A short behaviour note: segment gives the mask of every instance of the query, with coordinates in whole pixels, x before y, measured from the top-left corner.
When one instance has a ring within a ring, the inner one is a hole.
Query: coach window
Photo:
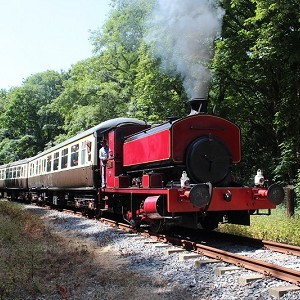
[[[83,143],[82,141],[81,148],[81,165],[84,165],[86,160],[86,141],[84,141]]]
[[[59,158],[59,152],[55,152],[54,154],[53,165],[53,170],[58,170]]]
[[[16,178],[20,178],[21,173],[21,169],[20,168],[22,167],[18,166],[20,167],[17,167],[16,172]]]
[[[38,175],[39,165],[39,160],[36,160],[35,165],[35,172],[34,170],[35,173],[33,174]]]
[[[76,144],[72,146],[71,149],[71,166],[74,167],[72,166],[77,166],[78,164],[79,148],[79,144]]]
[[[42,161],[40,158],[38,161],[38,175],[42,174],[41,173],[42,167]]]
[[[91,161],[91,156],[92,142],[91,141],[87,141],[86,143],[87,147],[87,157],[88,161]]]
[[[12,168],[9,168],[8,174],[8,178],[12,178]]]
[[[89,141],[83,141],[81,145],[81,163],[82,165],[87,164],[85,163],[91,160],[91,142]]]
[[[46,169],[46,158],[42,158],[42,170],[41,168],[42,173],[45,173]]]
[[[81,147],[82,145],[81,150],[81,164],[85,164],[86,162],[91,161],[91,159],[92,155],[91,157],[92,142],[90,141],[83,141]]]
[[[61,169],[63,169],[67,167],[68,165],[68,148],[64,149],[61,152],[62,156],[61,157]]]
[[[16,167],[14,167],[13,170],[13,177],[11,178],[16,178]]]
[[[35,165],[34,162],[32,162],[31,167],[31,176],[35,175],[34,174],[34,169]]]
[[[46,168],[47,172],[49,172],[51,171],[51,165],[52,155],[48,155],[47,158],[47,170]]]

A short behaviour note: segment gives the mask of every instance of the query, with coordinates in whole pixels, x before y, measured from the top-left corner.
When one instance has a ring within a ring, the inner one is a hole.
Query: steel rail
[[[233,253],[199,244],[195,244],[195,251],[204,255],[229,263],[257,272],[264,274],[265,276],[269,276],[291,282],[297,285],[300,285],[300,271],[291,269],[262,261]]]
[[[138,232],[132,228],[129,224],[121,223],[117,221],[106,218],[102,218],[102,217],[98,219],[99,221],[104,223],[121,229],[126,231],[134,233],[134,232]]]
[[[286,254],[293,255],[300,257],[300,247],[291,245],[274,242],[270,241],[262,240],[263,247],[266,249],[279,252]]]
[[[300,247],[283,243],[276,242],[259,239],[245,236],[241,236],[220,232],[213,231],[208,234],[204,232],[204,236],[207,238],[211,238],[212,237],[218,240],[223,240],[237,243],[242,244],[246,244],[250,246],[259,247],[269,250],[278,252],[286,254],[294,255],[300,257]]]
[[[197,243],[187,240],[180,239],[163,235],[148,233],[150,237],[152,236],[157,238],[158,240],[168,242],[174,245],[180,246],[188,250],[192,250],[196,252],[205,256],[219,260],[225,262],[247,269],[272,277],[287,281],[300,286],[300,271],[291,269],[259,260],[236,254],[208,246]]]

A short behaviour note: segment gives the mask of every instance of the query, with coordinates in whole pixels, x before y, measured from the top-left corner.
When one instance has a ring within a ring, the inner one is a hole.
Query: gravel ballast
[[[123,299],[213,299],[217,300],[254,299],[275,299],[269,293],[269,288],[288,285],[290,283],[267,277],[251,282],[244,286],[239,284],[240,276],[256,274],[251,271],[243,269],[230,271],[220,276],[215,275],[215,268],[229,266],[229,264],[220,262],[207,264],[200,267],[195,266],[195,259],[179,260],[179,253],[167,254],[164,247],[157,247],[157,243],[146,243],[149,239],[126,233],[96,220],[88,219],[72,214],[50,210],[45,210],[38,207],[25,206],[29,209],[42,213],[42,217],[52,230],[70,238],[80,239],[92,247],[100,249],[106,253],[110,268],[118,268],[123,272],[129,271],[154,280],[154,287],[150,286],[147,295],[124,295]],[[300,292],[290,292],[279,298],[285,300],[293,300],[300,299]],[[102,299],[96,297],[97,291],[97,283],[93,283],[90,294],[84,299]],[[293,265],[297,259],[293,256],[289,256],[283,259],[286,266]],[[245,249],[241,249],[240,254],[254,257],[263,255],[261,250],[256,253],[245,253]],[[269,252],[268,255],[271,262],[274,254],[274,262],[278,258],[278,253]],[[240,252],[235,247],[235,253]]]

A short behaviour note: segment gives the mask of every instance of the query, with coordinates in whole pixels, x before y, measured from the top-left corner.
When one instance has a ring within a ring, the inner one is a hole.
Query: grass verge
[[[229,232],[235,234],[253,237],[255,238],[269,240],[277,242],[286,243],[295,245],[300,246],[300,235],[298,234],[300,231],[300,217],[297,211],[293,217],[287,217],[286,210],[282,208],[277,208],[279,209],[274,210],[270,216],[260,215],[255,215],[251,216],[251,226],[245,226],[229,224],[222,224],[219,229],[220,231],[225,232]]]
[[[26,209],[21,205],[0,200],[0,300],[12,299],[16,300],[21,299],[102,299],[152,299],[186,299],[188,293],[180,287],[173,286],[171,290],[165,282],[146,276],[128,271],[126,263],[108,251],[86,240],[79,240],[70,235],[66,236],[58,232],[53,232],[38,215]]]

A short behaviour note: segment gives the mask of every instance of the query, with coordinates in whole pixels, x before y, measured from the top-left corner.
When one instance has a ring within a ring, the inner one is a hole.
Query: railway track
[[[216,259],[220,261],[229,263],[244,268],[270,276],[293,283],[300,286],[300,271],[287,268],[260,260],[251,258],[241,255],[236,254],[228,251],[221,250],[217,248],[211,247],[186,240],[182,240],[171,238],[166,236],[165,240],[175,245],[180,246],[188,250],[192,250],[198,253],[208,257]],[[281,247],[278,244],[276,248],[277,250]],[[282,253],[287,248],[283,247]]]
[[[288,254],[300,257],[300,247],[292,245],[281,243],[270,241],[258,239],[244,236],[240,236],[214,231],[213,232],[209,232],[209,234],[205,233],[201,235],[211,239],[212,238],[217,239],[215,240],[233,241],[238,244],[248,245],[254,247],[258,247],[272,251],[279,252],[284,254]]]
[[[219,261],[228,263],[246,269],[263,274],[263,275],[272,277],[292,283],[300,287],[300,271],[298,270],[288,268],[278,265],[266,262],[262,260],[252,258],[242,255],[237,254],[214,247],[207,246],[190,240],[162,234],[157,234],[146,230],[138,232],[143,236],[151,238],[161,242],[167,243],[181,248]],[[243,242],[253,246],[261,245],[265,249],[290,255],[299,256],[300,258],[300,247],[263,240],[241,237],[241,239],[235,236],[236,240],[239,240],[239,243]],[[106,219],[102,219],[103,222],[110,224],[124,230],[136,233],[137,231],[133,230],[129,225],[120,223]]]
[[[214,247],[208,246],[201,243],[184,238],[179,238],[169,235],[154,233],[148,230],[134,230],[130,225],[106,218],[101,218],[98,220],[123,230],[134,233],[138,233],[145,237],[151,238],[161,242],[168,243],[186,250],[223,262],[235,265],[242,268],[251,270],[262,274],[268,276],[283,280],[294,284],[300,287],[300,271],[298,270],[288,268],[260,260],[237,254]],[[242,243],[257,247],[257,246],[274,252],[278,252],[286,254],[300,257],[300,247],[286,244],[263,240],[218,233],[219,232],[213,232],[213,237],[217,239],[217,237],[230,240],[240,244]],[[65,212],[74,213],[73,211],[65,210]]]

